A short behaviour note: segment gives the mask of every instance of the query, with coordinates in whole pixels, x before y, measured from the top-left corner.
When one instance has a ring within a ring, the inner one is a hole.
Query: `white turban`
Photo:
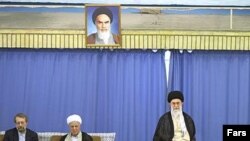
[[[67,118],[67,124],[69,124],[74,121],[76,121],[80,123],[81,125],[82,121],[82,120],[80,116],[75,114],[71,115]]]

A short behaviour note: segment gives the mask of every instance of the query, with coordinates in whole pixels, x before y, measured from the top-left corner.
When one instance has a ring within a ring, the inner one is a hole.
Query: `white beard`
[[[171,105],[171,115],[176,118],[177,117],[179,117],[182,113],[182,107],[181,105],[179,109],[174,109]]]
[[[98,38],[102,39],[103,41],[104,39],[104,43],[107,44],[108,42],[108,40],[111,34],[110,30],[103,32],[105,31],[102,31],[98,30],[97,32]]]
[[[182,137],[187,133],[187,129],[185,124],[182,108],[182,106],[179,107],[179,109],[173,109],[172,105],[171,107],[171,113],[172,117],[178,120],[179,120],[182,132]]]

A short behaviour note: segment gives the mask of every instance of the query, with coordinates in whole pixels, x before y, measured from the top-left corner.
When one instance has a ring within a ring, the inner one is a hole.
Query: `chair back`
[[[4,137],[4,135],[2,134],[0,134],[0,141],[3,141]]]
[[[99,136],[91,136],[93,140],[94,141],[101,141],[101,137]]]
[[[63,135],[52,135],[50,141],[60,141],[60,140],[62,136]]]

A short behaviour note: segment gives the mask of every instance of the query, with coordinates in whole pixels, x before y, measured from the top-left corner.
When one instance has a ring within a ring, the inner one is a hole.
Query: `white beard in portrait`
[[[107,29],[103,30],[98,30],[97,32],[98,38],[102,39],[106,45],[107,43],[108,45],[108,41],[111,35],[111,33],[110,29]]]

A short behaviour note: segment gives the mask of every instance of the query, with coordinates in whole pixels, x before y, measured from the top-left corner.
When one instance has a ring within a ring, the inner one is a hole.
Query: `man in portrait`
[[[113,18],[113,14],[111,10],[107,7],[103,6],[99,6],[101,7],[96,8],[93,13],[92,16],[92,21],[94,24],[96,28],[97,32],[90,34],[87,38],[87,43],[90,44],[119,44],[119,36],[111,32],[111,25],[114,19]]]

